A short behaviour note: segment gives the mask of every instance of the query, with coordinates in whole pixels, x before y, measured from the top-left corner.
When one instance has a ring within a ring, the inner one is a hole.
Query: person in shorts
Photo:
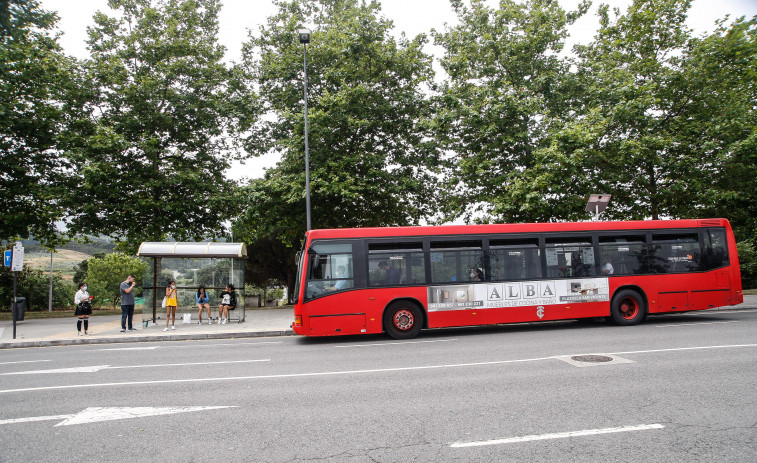
[[[82,323],[84,328],[84,334],[90,335],[88,321],[89,317],[92,313],[91,301],[92,297],[87,293],[88,285],[83,281],[79,286],[74,298],[74,302],[76,306],[75,313],[77,317],[77,327],[78,335],[82,336]]]
[[[177,293],[175,281],[171,281],[166,289],[166,326],[163,332],[168,331],[169,327],[169,318],[171,321],[171,329],[175,331],[175,319],[176,311],[178,304],[177,297]]]
[[[204,286],[200,286],[196,293],[196,302],[198,309],[198,324],[202,324],[202,316],[203,308],[207,309],[208,324],[212,324],[211,311],[208,295]]]
[[[226,324],[228,320],[228,314],[229,310],[234,310],[237,304],[236,297],[233,286],[230,282],[221,293],[220,296],[221,301],[219,307],[219,324]]]

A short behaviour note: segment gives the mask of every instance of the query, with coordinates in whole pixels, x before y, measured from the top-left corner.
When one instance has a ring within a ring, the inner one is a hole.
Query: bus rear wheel
[[[388,335],[395,339],[408,339],[416,337],[421,331],[423,324],[423,314],[415,303],[403,301],[398,301],[389,305],[385,311],[383,320],[384,328]]]
[[[626,326],[639,324],[645,317],[647,311],[645,301],[639,293],[633,290],[625,289],[616,294],[612,301],[611,312],[611,318],[616,324]]]

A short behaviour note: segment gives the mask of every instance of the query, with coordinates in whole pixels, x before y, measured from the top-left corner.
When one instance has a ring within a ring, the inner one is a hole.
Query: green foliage
[[[64,214],[73,189],[69,174],[70,165],[60,153],[67,145],[66,140],[76,129],[79,113],[75,108],[75,62],[63,54],[53,33],[57,18],[56,14],[41,9],[38,0],[9,0],[0,3],[0,121],[0,151],[2,155],[0,166],[0,238],[4,240],[34,236],[48,246],[54,246],[64,241],[54,225]]]
[[[737,243],[737,247],[742,279],[742,285],[743,289],[752,289],[757,288],[757,247],[753,241],[742,241]]]
[[[282,154],[282,161],[262,179],[252,181],[242,194],[247,210],[235,226],[235,236],[242,236],[248,244],[280,242],[275,247],[279,271],[271,272],[270,277],[293,286],[293,255],[306,228],[304,162],[303,47],[295,34],[299,26],[307,23],[313,30],[307,50],[310,165],[311,171],[312,223],[317,228],[380,226],[415,224],[436,212],[436,178],[440,156],[430,131],[431,104],[425,92],[432,85],[431,57],[424,53],[425,36],[395,39],[391,34],[392,22],[381,16],[379,3],[353,0],[294,0],[276,2],[280,10],[243,47],[243,63],[236,71],[241,129],[249,131],[243,145],[252,155],[262,155],[274,149]]]
[[[145,264],[142,260],[116,251],[101,258],[93,258],[89,260],[87,277],[88,291],[95,298],[94,303],[99,305],[106,301],[115,307],[120,304],[120,285],[130,274],[135,276],[137,284],[136,296],[140,295]]]
[[[98,126],[89,134],[87,147],[75,155],[79,185],[77,206],[72,215],[71,229],[79,233],[106,234],[119,240],[121,249],[133,251],[141,241],[163,241],[170,237],[179,240],[197,240],[222,233],[218,224],[229,217],[233,208],[233,184],[222,176],[230,164],[224,132],[228,125],[225,89],[229,74],[222,60],[224,48],[217,44],[219,0],[112,0],[109,5],[120,12],[117,18],[97,13],[89,38],[92,58],[86,63],[88,75],[99,92],[89,105]]]
[[[34,270],[24,265],[23,271],[17,273],[17,296],[27,298],[26,310],[47,310],[49,306],[49,273],[38,270]],[[63,280],[60,274],[53,273],[53,308],[70,308],[73,304],[75,289],[70,283]],[[13,274],[8,267],[0,267],[0,310],[6,311],[10,310],[13,293]]]
[[[453,218],[463,214],[468,221],[476,214],[487,220],[524,221],[543,219],[544,213],[532,210],[530,198],[522,198],[519,187],[523,173],[537,165],[536,152],[548,145],[548,138],[561,119],[569,116],[578,97],[575,80],[569,71],[569,59],[559,57],[567,32],[566,27],[585,13],[589,5],[583,1],[575,12],[565,12],[557,2],[549,0],[501,0],[497,9],[482,0],[472,0],[467,7],[462,0],[452,0],[452,5],[458,17],[459,24],[434,33],[435,43],[445,49],[441,64],[449,76],[442,88],[435,122],[438,136],[455,155],[453,168],[449,175],[447,218]]]

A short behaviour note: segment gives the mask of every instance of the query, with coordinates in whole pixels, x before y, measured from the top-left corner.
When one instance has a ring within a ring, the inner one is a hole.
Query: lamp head
[[[310,38],[311,32],[308,28],[303,28],[298,31],[299,40],[301,44],[306,44],[310,43]]]

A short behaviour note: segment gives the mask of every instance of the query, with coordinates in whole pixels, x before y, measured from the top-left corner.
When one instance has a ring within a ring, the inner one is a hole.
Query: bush
[[[145,264],[141,259],[117,252],[108,254],[101,258],[93,258],[89,260],[88,267],[87,281],[89,294],[95,297],[95,304],[102,304],[107,302],[114,307],[120,304],[120,285],[130,273],[135,276],[137,284],[135,297],[140,295]]]
[[[741,271],[742,283],[743,289],[752,289],[757,288],[757,247],[753,241],[743,241],[737,244],[737,247]]]

